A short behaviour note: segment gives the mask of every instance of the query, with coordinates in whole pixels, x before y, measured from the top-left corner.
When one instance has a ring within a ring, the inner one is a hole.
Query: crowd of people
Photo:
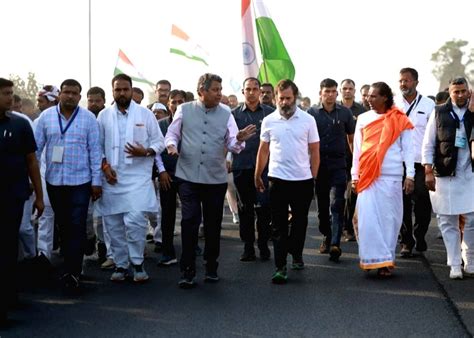
[[[243,102],[239,103],[236,95],[222,95],[222,80],[218,75],[206,73],[198,79],[196,100],[193,93],[171,88],[169,80],[159,80],[156,85],[156,101],[147,107],[141,105],[144,95],[127,74],[117,74],[111,81],[113,104],[106,106],[105,90],[94,86],[87,91],[87,108],[80,106],[82,87],[75,79],[66,79],[60,86],[46,85],[37,93],[38,114],[25,114],[14,96],[14,84],[0,77],[0,169],[3,179],[0,185],[0,214],[3,231],[0,241],[0,270],[9,276],[6,287],[0,289],[0,320],[5,322],[9,308],[16,302],[15,282],[18,254],[44,271],[50,271],[53,249],[59,246],[63,259],[61,283],[65,291],[74,293],[80,289],[84,256],[96,251],[102,269],[113,269],[109,280],[120,283],[128,278],[139,284],[150,279],[143,262],[148,239],[161,254],[158,264],[165,266],[179,264],[181,275],[177,285],[184,289],[196,287],[196,256],[200,254],[199,235],[204,237],[205,282],[218,283],[221,228],[226,194],[243,243],[240,261],[250,262],[259,259],[267,262],[272,256],[269,243],[273,242],[274,273],[271,278],[272,283],[283,284],[288,281],[287,260],[291,256],[291,270],[304,270],[303,252],[311,203],[316,196],[319,230],[323,238],[318,250],[336,264],[342,256],[341,241],[358,241],[361,270],[374,270],[382,279],[391,276],[395,267],[396,247],[400,240],[400,256],[410,258],[414,249],[421,253],[428,249],[425,237],[434,210],[446,249],[451,279],[474,274],[474,96],[465,78],[452,79],[447,90],[432,98],[417,92],[418,74],[414,68],[402,68],[399,74],[400,95],[395,95],[386,83],[378,82],[360,87],[362,102],[355,102],[355,81],[345,78],[340,85],[330,77],[321,81],[318,104],[312,106],[308,97],[301,98],[297,85],[292,80],[282,80],[274,86],[251,77],[245,79],[242,86]],[[178,257],[174,244],[175,227],[178,202],[181,208],[181,253]],[[38,220],[37,225],[30,220],[33,210]]]

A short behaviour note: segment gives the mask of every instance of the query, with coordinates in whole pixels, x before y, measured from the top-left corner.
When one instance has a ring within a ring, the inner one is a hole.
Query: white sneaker
[[[134,265],[133,267],[134,275],[134,279],[133,277],[134,282],[139,283],[147,281],[149,278],[149,277],[145,270],[144,271],[143,263],[140,265]]]
[[[450,279],[463,279],[463,273],[461,267],[462,266],[451,266],[450,274],[449,275]]]
[[[465,265],[464,269],[464,273],[465,275],[470,277],[474,277],[474,265]]]
[[[125,280],[127,273],[127,269],[123,268],[116,268],[110,278],[111,281],[120,282]]]

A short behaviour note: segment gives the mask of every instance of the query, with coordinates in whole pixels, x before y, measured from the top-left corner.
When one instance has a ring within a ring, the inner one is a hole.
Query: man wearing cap
[[[37,99],[37,105],[40,112],[44,111],[44,110],[57,104],[58,103],[59,89],[56,87],[52,85],[46,85],[38,92]]]

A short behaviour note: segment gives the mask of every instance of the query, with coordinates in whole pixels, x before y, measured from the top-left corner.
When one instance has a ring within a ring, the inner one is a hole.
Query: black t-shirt
[[[352,114],[351,110],[336,103],[334,110],[330,113],[326,112],[322,106],[314,106],[309,109],[308,113],[313,116],[316,120],[320,142],[320,153],[321,165],[329,168],[330,169],[342,169],[346,168],[346,154],[347,134],[353,134],[355,129],[355,120]]]
[[[17,198],[26,200],[30,194],[26,155],[36,151],[36,144],[33,132],[30,125],[26,119],[7,112],[5,117],[0,119],[0,198]]]

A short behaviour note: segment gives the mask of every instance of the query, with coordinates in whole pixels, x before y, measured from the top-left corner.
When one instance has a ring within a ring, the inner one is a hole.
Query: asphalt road
[[[198,263],[198,288],[183,291],[177,287],[180,269],[176,266],[165,268],[156,266],[157,256],[150,245],[145,265],[152,280],[142,285],[134,285],[131,281],[116,285],[108,280],[111,272],[101,271],[93,259],[87,259],[85,272],[88,277],[83,295],[76,298],[66,297],[56,288],[36,285],[34,275],[25,284],[21,296],[24,305],[12,313],[13,326],[0,332],[0,337],[229,337],[237,336],[308,337],[345,337],[349,336],[370,337],[403,337],[407,336],[438,337],[470,337],[474,327],[474,279],[449,281],[442,241],[435,238],[436,228],[430,228],[429,250],[425,257],[398,260],[394,276],[387,280],[380,280],[372,273],[365,273],[358,268],[357,246],[355,242],[343,243],[341,263],[330,262],[327,255],[321,255],[317,250],[321,238],[317,229],[315,214],[312,209],[304,256],[306,267],[303,271],[289,271],[289,282],[285,285],[274,285],[269,281],[274,269],[273,261],[243,263],[238,260],[243,247],[238,238],[238,226],[232,224],[230,215],[225,214],[219,273],[221,280],[216,284],[203,283],[204,267]],[[176,236],[175,241],[179,250],[180,237]]]

